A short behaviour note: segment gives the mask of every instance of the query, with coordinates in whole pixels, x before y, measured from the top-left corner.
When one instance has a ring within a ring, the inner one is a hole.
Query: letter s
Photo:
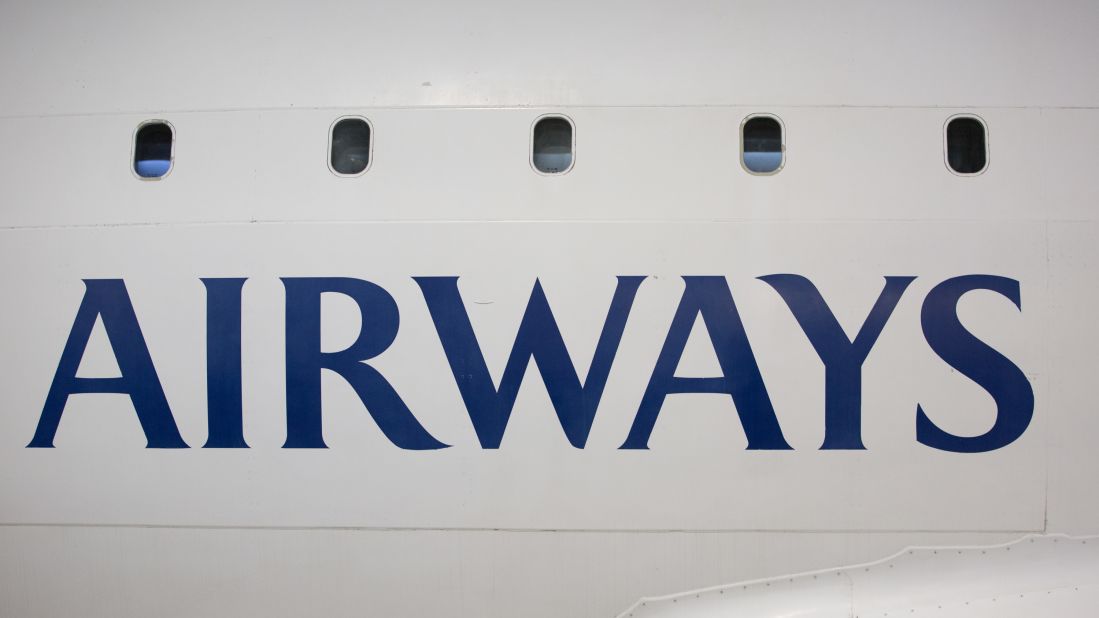
[[[917,441],[940,450],[962,453],[975,453],[996,450],[1013,442],[1025,432],[1033,416],[1034,396],[1030,383],[1020,368],[999,352],[974,336],[961,323],[957,314],[957,305],[962,295],[973,290],[995,291],[1009,299],[1021,310],[1019,282],[1013,279],[989,275],[968,275],[945,280],[930,291],[922,307],[921,322],[925,338],[936,354],[954,368],[974,381],[991,395],[997,405],[997,415],[993,426],[984,434],[971,437],[953,435],[942,430],[927,416],[921,406],[917,406]]]

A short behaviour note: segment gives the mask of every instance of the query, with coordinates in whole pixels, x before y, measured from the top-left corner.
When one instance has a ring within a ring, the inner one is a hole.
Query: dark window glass
[[[952,170],[961,174],[973,174],[983,171],[987,164],[987,151],[985,131],[984,125],[977,119],[969,117],[960,117],[952,120],[948,123],[946,132],[947,146],[947,161]]]
[[[138,176],[145,178],[158,178],[167,174],[172,164],[172,154],[173,132],[170,126],[162,122],[150,122],[140,127],[135,136],[134,159],[134,169]]]
[[[744,166],[750,171],[756,173],[773,173],[781,167],[783,160],[783,152],[782,148],[783,140],[781,124],[774,118],[761,116],[748,119],[744,124],[742,130],[742,153]]]
[[[560,173],[566,171],[572,166],[573,158],[573,126],[567,119],[560,117],[547,117],[538,121],[534,128],[532,161],[537,170],[544,173]]]
[[[331,168],[334,172],[341,175],[356,175],[362,173],[368,166],[370,162],[371,141],[371,131],[369,123],[360,118],[348,118],[339,121],[332,127],[330,161]]]

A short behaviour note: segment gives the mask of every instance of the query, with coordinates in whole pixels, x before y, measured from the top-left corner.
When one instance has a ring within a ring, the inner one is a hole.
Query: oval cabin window
[[[171,126],[167,122],[159,121],[150,121],[140,125],[135,134],[133,168],[136,175],[143,179],[157,179],[166,176],[173,166],[173,152],[174,132]]]
[[[559,116],[550,116],[539,119],[533,127],[532,144],[532,164],[536,170],[544,174],[557,174],[567,172],[572,167],[574,160],[574,127],[569,119]]]
[[[365,172],[369,167],[371,160],[371,126],[365,118],[356,117],[338,119],[332,126],[330,136],[330,152],[329,165],[334,174],[341,176],[356,176]]]
[[[947,163],[951,170],[958,174],[967,175],[979,174],[987,167],[988,159],[988,151],[985,126],[980,119],[968,116],[960,116],[949,120],[946,127],[946,147]]]
[[[780,170],[784,162],[784,140],[782,124],[774,116],[751,116],[743,123],[741,131],[742,163],[746,170],[754,174],[773,174]]]

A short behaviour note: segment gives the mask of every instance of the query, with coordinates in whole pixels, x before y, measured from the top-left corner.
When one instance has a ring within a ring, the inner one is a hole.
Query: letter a
[[[51,448],[69,395],[84,393],[116,393],[129,395],[146,438],[148,448],[188,448],[179,433],[152,361],[124,283],[121,279],[85,280],[86,291],[63,351],[34,436],[28,448]],[[97,318],[101,318],[121,374],[118,378],[81,378],[76,375]]]

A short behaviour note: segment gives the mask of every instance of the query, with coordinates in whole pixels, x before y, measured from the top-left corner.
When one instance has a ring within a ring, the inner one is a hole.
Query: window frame
[[[987,122],[980,116],[974,113],[967,112],[950,115],[944,123],[942,128],[943,136],[942,146],[943,148],[943,158],[944,164],[949,171],[956,176],[963,177],[974,177],[984,174],[989,168],[991,163],[990,142],[990,133]],[[984,144],[985,158],[984,165],[979,171],[968,173],[959,172],[951,166],[949,158],[949,147],[948,130],[950,123],[959,119],[971,119],[977,121],[982,128],[984,137]]]
[[[531,125],[529,133],[528,156],[528,161],[532,170],[539,175],[550,177],[562,176],[572,171],[576,167],[577,153],[577,133],[576,124],[571,117],[562,113],[545,113],[535,118]],[[558,172],[544,172],[538,169],[534,162],[534,150],[535,130],[539,123],[546,119],[557,118],[565,120],[570,126],[571,130],[571,135],[570,152],[571,156],[570,165],[566,168]]]
[[[787,161],[786,129],[783,120],[776,114],[764,112],[750,114],[744,117],[740,124],[738,134],[738,161],[742,169],[749,174],[753,176],[772,176],[777,174],[783,170]],[[744,146],[744,131],[748,122],[757,118],[767,118],[772,119],[778,123],[780,131],[780,161],[778,166],[774,170],[767,172],[757,172],[749,169],[745,163],[744,157],[745,153]]]
[[[376,133],[373,124],[370,119],[364,116],[356,114],[349,114],[340,116],[333,120],[329,127],[326,154],[326,163],[328,168],[333,175],[339,178],[356,178],[364,175],[372,169],[374,162],[374,149]],[[347,120],[360,120],[365,122],[370,132],[368,148],[368,159],[367,164],[364,169],[357,173],[353,174],[349,174],[341,173],[334,169],[332,162],[334,131],[336,126],[341,122]]]
[[[175,151],[177,140],[177,133],[173,124],[167,120],[161,119],[149,119],[138,123],[132,134],[131,141],[131,148],[129,160],[129,168],[132,175],[136,178],[142,181],[159,181],[168,177],[174,169],[175,155]],[[138,135],[143,128],[155,124],[161,124],[166,126],[169,130],[171,134],[171,145],[169,155],[169,166],[163,175],[155,176],[142,176],[137,171],[137,141]]]

